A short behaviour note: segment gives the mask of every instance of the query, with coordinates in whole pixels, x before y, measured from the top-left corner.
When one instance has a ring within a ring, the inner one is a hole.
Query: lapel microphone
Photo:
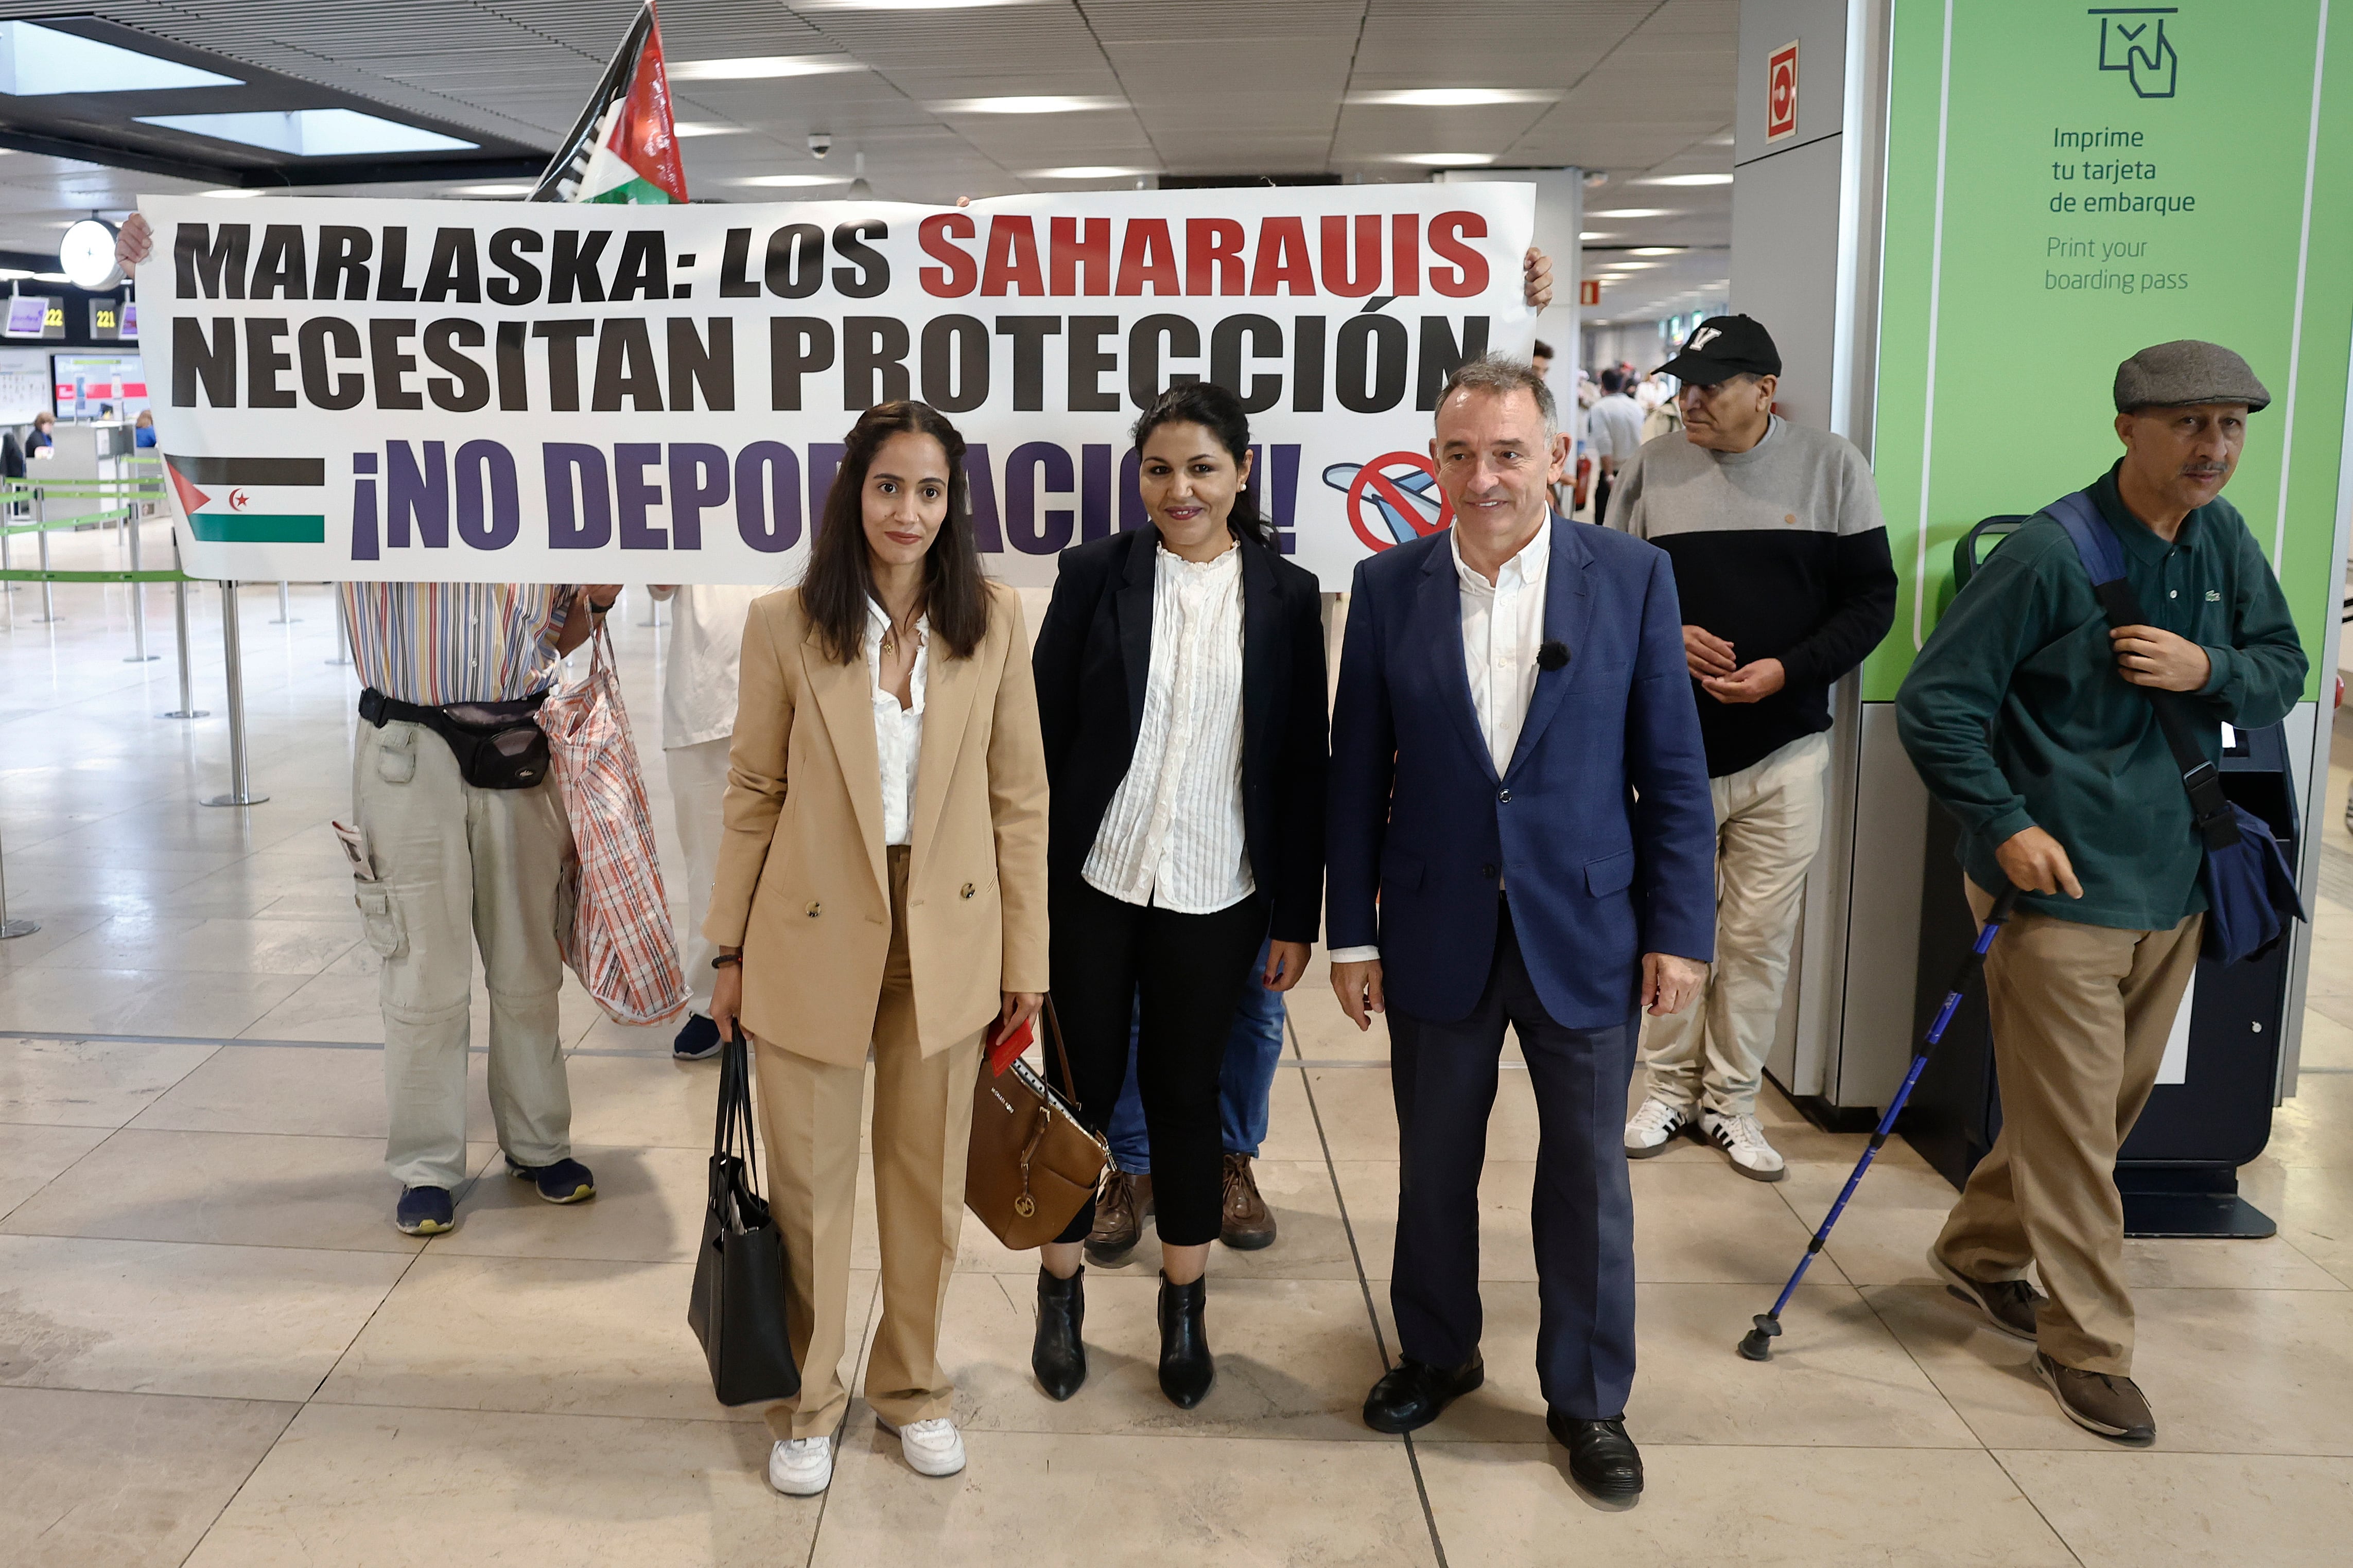
[[[1570,653],[1566,644],[1559,640],[1548,638],[1540,643],[1536,661],[1543,671],[1556,671],[1564,668],[1570,662]]]

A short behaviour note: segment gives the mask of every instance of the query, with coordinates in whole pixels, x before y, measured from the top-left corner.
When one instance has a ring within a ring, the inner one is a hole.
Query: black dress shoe
[[[1376,1383],[1364,1405],[1364,1420],[1373,1430],[1393,1435],[1407,1433],[1433,1422],[1451,1401],[1482,1385],[1484,1373],[1482,1360],[1475,1351],[1468,1362],[1448,1369],[1405,1358]]]
[[[1082,1331],[1084,1313],[1083,1267],[1067,1279],[1057,1278],[1041,1266],[1038,1282],[1038,1319],[1032,1355],[1032,1369],[1045,1393],[1057,1401],[1068,1400],[1084,1384],[1088,1370]]]
[[[1205,1322],[1206,1281],[1201,1278],[1183,1286],[1169,1283],[1163,1275],[1157,1305],[1161,1341],[1158,1379],[1165,1394],[1180,1408],[1190,1409],[1200,1404],[1215,1379],[1214,1361],[1207,1342]]]
[[[1572,1479],[1597,1498],[1614,1500],[1636,1498],[1643,1489],[1643,1471],[1639,1451],[1625,1431],[1623,1418],[1583,1419],[1569,1417],[1557,1409],[1547,1409],[1546,1423],[1549,1431],[1568,1450]]]

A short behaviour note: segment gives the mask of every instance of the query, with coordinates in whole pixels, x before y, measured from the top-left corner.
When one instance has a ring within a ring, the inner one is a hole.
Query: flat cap
[[[2142,407],[2217,404],[2245,404],[2251,412],[2263,410],[2271,400],[2270,395],[2241,355],[2221,345],[2196,340],[2179,340],[2145,348],[2120,363],[2116,374],[2113,394],[2116,411],[2126,414]]]

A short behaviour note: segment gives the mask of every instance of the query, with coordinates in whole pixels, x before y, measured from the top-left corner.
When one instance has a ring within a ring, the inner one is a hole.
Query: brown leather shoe
[[[1113,1170],[1108,1170],[1098,1194],[1094,1226],[1086,1241],[1085,1251],[1090,1259],[1102,1266],[1114,1266],[1124,1260],[1140,1240],[1142,1218],[1148,1210],[1149,1175],[1134,1176]]]
[[[2049,1300],[2023,1279],[1984,1281],[1967,1276],[1945,1261],[1932,1249],[1926,1258],[1931,1269],[1946,1283],[1947,1293],[1977,1308],[1994,1330],[2024,1342],[2034,1342],[2037,1336],[2037,1312]]]
[[[1223,1203],[1220,1239],[1228,1247],[1238,1250],[1258,1250],[1268,1247],[1276,1239],[1277,1223],[1264,1201],[1256,1184],[1250,1156],[1229,1152],[1223,1156]]]
[[[2052,1390],[2063,1412],[2078,1426],[2103,1436],[2138,1443],[2153,1440],[2156,1431],[2152,1409],[2134,1381],[2126,1376],[2088,1372],[2064,1366],[2040,1351],[2034,1359],[2037,1376]]]

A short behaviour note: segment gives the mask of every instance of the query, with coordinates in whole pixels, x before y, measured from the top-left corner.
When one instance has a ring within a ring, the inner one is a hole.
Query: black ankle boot
[[[1201,1278],[1183,1286],[1169,1283],[1163,1275],[1157,1307],[1161,1336],[1159,1382],[1166,1395],[1180,1408],[1190,1409],[1198,1405],[1214,1382],[1214,1361],[1207,1342],[1205,1321],[1206,1281]]]
[[[1032,1355],[1032,1370],[1045,1392],[1057,1402],[1069,1399],[1084,1384],[1088,1371],[1082,1331],[1084,1314],[1083,1266],[1071,1279],[1058,1279],[1041,1265],[1038,1284],[1038,1319]]]

